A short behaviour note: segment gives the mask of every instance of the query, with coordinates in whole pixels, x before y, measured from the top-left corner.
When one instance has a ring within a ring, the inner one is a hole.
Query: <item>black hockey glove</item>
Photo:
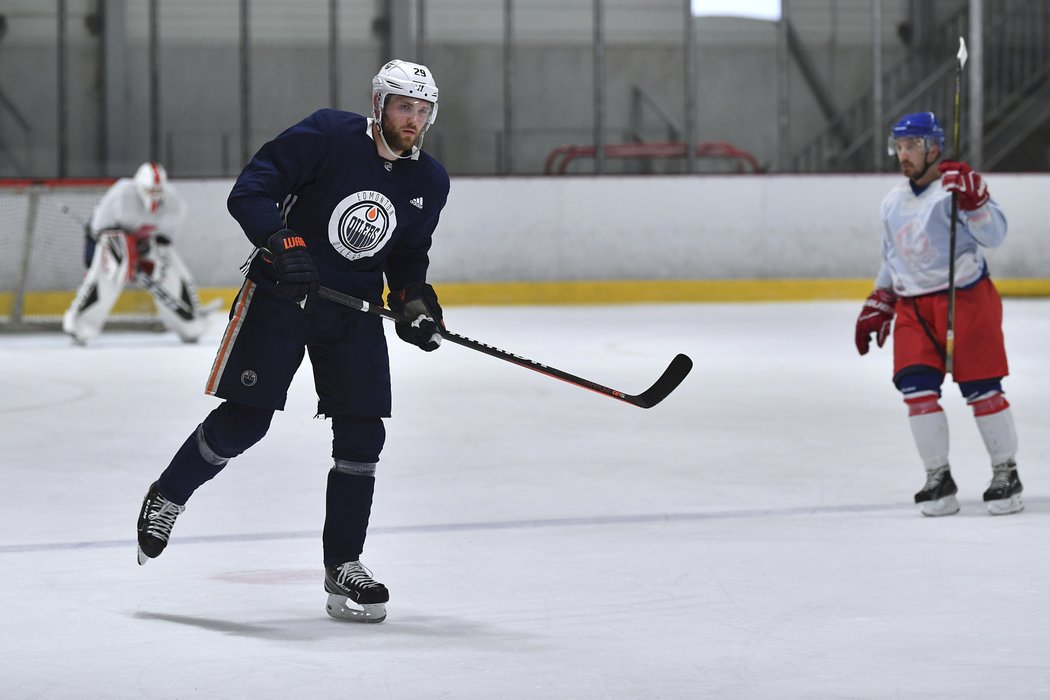
[[[304,239],[289,229],[282,229],[269,237],[267,247],[278,278],[276,292],[282,297],[298,302],[317,290],[319,285],[317,270],[309,253]]]
[[[398,292],[392,292],[388,295],[387,302],[390,309],[409,318],[412,322],[400,322],[395,325],[396,332],[401,339],[428,352],[437,349],[441,343],[439,327],[443,328],[443,312],[438,302],[436,292],[429,283],[411,283]]]

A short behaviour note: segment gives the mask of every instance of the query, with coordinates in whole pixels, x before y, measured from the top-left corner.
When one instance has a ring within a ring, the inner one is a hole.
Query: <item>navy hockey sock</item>
[[[227,463],[229,458],[220,456],[208,447],[203,434],[203,425],[200,425],[186,440],[158,479],[157,486],[162,496],[179,505],[184,505],[197,488],[217,475]]]
[[[175,503],[183,505],[198,487],[216,476],[230,459],[240,454],[259,441],[268,430],[274,411],[226,401],[210,413],[184,443],[158,480],[158,488],[161,494]]]
[[[326,515],[323,534],[324,563],[326,567],[336,566],[359,558],[363,550],[374,492],[375,479],[374,474],[375,464],[338,460],[328,476],[326,499]]]

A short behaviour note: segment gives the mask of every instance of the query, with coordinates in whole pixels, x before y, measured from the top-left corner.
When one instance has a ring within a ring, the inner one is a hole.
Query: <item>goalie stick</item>
[[[196,309],[188,306],[181,300],[171,295],[142,270],[136,270],[133,281],[137,284],[151,293],[155,299],[183,319],[189,322],[198,316],[205,316],[218,308],[222,301],[218,299],[212,300],[209,304],[200,306]],[[55,202],[54,206],[91,235],[89,222],[85,220],[77,214],[65,203]]]
[[[147,290],[159,301],[185,321],[191,321],[198,317],[203,317],[218,308],[222,301],[221,299],[214,299],[206,305],[199,306],[195,309],[191,306],[187,306],[184,301],[175,297],[166,291],[142,270],[136,272],[134,282]]]
[[[642,408],[650,408],[661,402],[685,379],[692,367],[692,360],[684,354],[677,354],[655,383],[640,394],[634,395],[596,383],[592,381],[452,332],[439,326],[438,332],[444,340],[497,358],[511,363],[624,402]],[[395,322],[410,323],[410,319],[386,308],[322,286],[317,290],[319,296],[362,312],[376,315]]]

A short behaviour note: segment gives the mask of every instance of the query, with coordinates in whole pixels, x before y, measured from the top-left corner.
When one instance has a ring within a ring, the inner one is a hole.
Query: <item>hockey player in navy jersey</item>
[[[954,330],[953,378],[972,411],[990,458],[993,476],[982,498],[991,514],[1008,514],[1022,510],[1021,487],[1016,464],[1017,438],[1012,410],[1003,393],[1002,379],[1009,373],[1002,329],[1002,303],[980,249],[999,247],[1007,235],[1007,223],[1001,208],[990,196],[985,180],[965,162],[938,162],[944,149],[944,132],[933,112],[906,114],[892,129],[888,145],[906,179],[883,199],[883,263],[856,325],[855,340],[860,355],[868,352],[873,334],[881,348],[893,324],[894,380],[908,408],[910,426],[927,475],[926,483],[914,498],[924,516],[940,516],[958,513],[957,488],[949,467],[949,436],[947,419],[939,401],[946,370],[946,350],[952,193],[957,195],[958,210],[955,273],[956,292]]]
[[[274,412],[284,408],[287,389],[306,352],[310,357],[318,400],[317,413],[331,419],[333,463],[327,476],[326,513],[322,538],[328,613],[334,617],[374,622],[385,619],[388,591],[360,563],[372,504],[376,469],[385,440],[384,422],[391,409],[389,360],[381,319],[315,296],[319,284],[382,305],[385,275],[390,308],[415,320],[395,327],[399,338],[430,352],[439,346],[442,311],[433,287],[426,281],[430,243],[450,188],[446,170],[420,148],[438,113],[438,88],[428,67],[395,59],[382,67],[372,81],[371,117],[329,109],[316,111],[263,146],[239,175],[228,200],[228,209],[256,247],[207,382],[206,392],[225,400],[197,426],[145,496],[138,521],[139,564],[159,555],[167,544],[175,520],[195,490],[267,433]]]

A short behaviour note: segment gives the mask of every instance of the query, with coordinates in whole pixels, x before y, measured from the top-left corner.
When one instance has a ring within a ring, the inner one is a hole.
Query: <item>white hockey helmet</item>
[[[134,178],[136,190],[144,206],[149,212],[155,212],[163,202],[165,189],[167,184],[167,173],[161,164],[153,162],[146,162],[141,165],[136,172]]]
[[[424,128],[424,132],[435,122],[438,109],[438,88],[429,68],[423,65],[400,60],[392,60],[384,65],[374,77],[372,81],[372,100],[373,118],[380,123],[388,95],[400,95],[428,101],[433,105]]]

